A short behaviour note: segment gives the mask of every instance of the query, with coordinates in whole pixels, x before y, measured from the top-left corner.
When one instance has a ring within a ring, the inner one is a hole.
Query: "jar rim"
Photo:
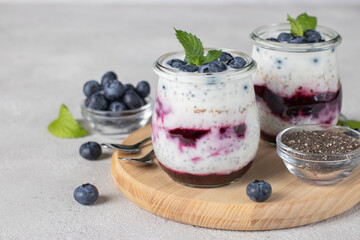
[[[291,27],[289,23],[279,23],[275,24],[262,25],[257,28],[250,34],[250,38],[254,45],[264,48],[277,51],[292,52],[309,52],[322,51],[332,49],[337,47],[342,42],[342,37],[334,30],[330,28],[323,26],[317,26],[316,30],[324,37],[324,36],[329,39],[323,42],[313,43],[300,43],[296,44],[292,43],[276,42],[268,40],[262,37],[265,33],[274,32],[290,32]]]
[[[221,77],[242,75],[245,77],[253,73],[256,69],[256,62],[248,55],[242,52],[224,48],[220,48],[220,49],[233,55],[239,56],[244,58],[247,64],[243,68],[237,69],[233,69],[221,72],[213,73],[186,72],[183,72],[175,68],[168,66],[165,61],[166,60],[173,56],[179,55],[183,54],[185,56],[185,51],[175,51],[166,53],[161,56],[154,62],[153,67],[154,71],[160,76],[171,76],[175,77],[179,80],[190,81],[195,81],[200,79],[212,79],[216,77]],[[205,48],[205,51],[213,50],[216,48]]]

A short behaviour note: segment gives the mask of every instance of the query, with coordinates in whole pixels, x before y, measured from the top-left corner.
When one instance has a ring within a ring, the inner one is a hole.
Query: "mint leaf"
[[[313,16],[308,16],[307,13],[302,13],[304,14],[300,14],[296,19],[296,21],[298,21],[302,27],[304,33],[307,30],[311,29],[315,30],[317,25],[317,18]]]
[[[360,129],[360,121],[354,120],[339,120],[337,124],[338,125],[342,126],[346,126],[352,129]]]
[[[174,29],[176,32],[176,36],[179,41],[184,48],[186,56],[186,57],[191,56],[203,56],[204,52],[204,49],[201,40],[194,35],[181,30],[178,30],[174,28]],[[194,63],[189,59],[190,60],[186,59],[191,62],[188,64],[197,65]]]
[[[197,36],[187,32],[180,30],[178,30],[174,28],[176,35],[177,38],[183,47],[185,51],[187,61],[190,65],[194,65],[199,66],[205,63],[210,62],[218,58],[219,58],[220,54],[221,54],[221,50],[209,50],[206,56],[204,56],[204,50],[203,45],[201,41]]]
[[[295,36],[303,36],[303,32],[304,32],[301,24],[297,20],[292,18],[288,13],[287,15],[287,19],[290,23],[291,27],[291,34],[293,34]]]
[[[221,54],[222,50],[209,50],[206,56],[204,57],[203,58],[203,63],[210,62],[215,60],[219,58]]]
[[[52,122],[48,125],[48,131],[54,135],[54,136],[64,138],[71,138],[82,137],[88,134],[88,132],[84,129],[81,126],[73,117],[66,105],[62,104],[60,108],[59,115],[57,119]]]
[[[203,60],[202,61],[202,56],[200,55],[186,55],[186,59],[189,64],[199,66],[202,64]]]

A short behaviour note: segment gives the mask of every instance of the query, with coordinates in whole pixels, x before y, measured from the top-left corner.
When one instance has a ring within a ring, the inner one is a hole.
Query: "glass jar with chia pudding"
[[[230,50],[225,50],[233,56],[241,56],[246,62],[245,66],[240,69],[235,69],[228,67],[225,71],[209,73],[191,72],[183,72],[168,65],[170,59],[184,59],[184,52],[174,52],[163,55],[154,63],[154,70],[159,76],[154,112],[152,120],[152,137],[155,154],[162,169],[175,181],[182,184],[195,187],[215,187],[230,184],[242,176],[250,167],[257,151],[260,137],[260,124],[251,75],[256,70],[256,64],[248,55]]]
[[[336,48],[341,42],[341,38],[339,34],[333,30],[326,27],[319,26],[315,29],[321,34],[322,38],[319,42],[311,43],[296,43],[280,42],[275,38],[281,33],[290,32],[290,24],[285,23],[281,24],[265,25],[254,30],[251,34],[253,45],[252,57],[257,63],[257,69],[253,75],[254,85],[257,103],[259,109],[261,129],[261,138],[269,142],[275,143],[276,135],[285,128],[295,125],[306,124],[336,124],[340,114],[342,98],[340,78],[338,72],[336,53]],[[299,37],[300,40],[305,38]]]

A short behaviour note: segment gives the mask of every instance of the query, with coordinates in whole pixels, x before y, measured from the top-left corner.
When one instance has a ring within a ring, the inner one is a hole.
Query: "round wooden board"
[[[207,189],[186,187],[173,181],[161,169],[156,160],[152,166],[134,166],[125,161],[118,160],[118,156],[130,155],[115,151],[112,158],[111,168],[114,181],[125,196],[143,209],[165,218],[187,224],[210,228],[236,230],[263,230],[287,228],[309,224],[326,219],[344,212],[360,202],[360,168],[355,169],[353,173],[345,180],[335,185],[327,186],[315,186],[300,181],[287,170],[282,161],[277,155],[274,147],[261,141],[258,153],[251,168],[239,181],[225,187]],[[271,184],[273,191],[272,195],[266,202],[260,203],[251,201],[246,194],[246,185],[256,179],[264,179]],[[122,143],[131,144],[151,135],[151,128],[149,124],[128,136]],[[153,148],[150,142],[145,145],[140,153],[132,156],[137,157],[143,156]]]

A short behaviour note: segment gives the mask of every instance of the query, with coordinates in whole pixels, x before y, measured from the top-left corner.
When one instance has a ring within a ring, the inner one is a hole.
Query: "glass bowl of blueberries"
[[[150,123],[153,109],[153,100],[149,97],[150,89],[150,84],[146,81],[139,81],[135,87],[131,84],[122,84],[117,78],[117,76],[114,72],[110,71],[103,75],[100,83],[95,80],[87,81],[82,88],[86,98],[81,104],[81,111],[84,118],[91,128],[95,131],[103,135],[124,136]]]
[[[343,126],[337,126],[326,124],[313,124],[311,125],[300,125],[287,128],[278,134],[276,139],[277,145],[277,152],[290,172],[302,181],[316,185],[328,185],[337,183],[343,180],[350,175],[352,171],[356,168],[360,161],[360,132]]]

